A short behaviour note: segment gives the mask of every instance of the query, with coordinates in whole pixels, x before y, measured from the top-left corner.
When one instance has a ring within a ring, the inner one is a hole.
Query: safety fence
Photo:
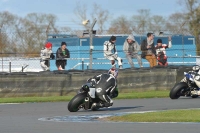
[[[40,51],[44,46],[45,42],[50,41],[54,44],[52,50],[55,56],[56,51],[60,46],[60,42],[64,41],[67,43],[67,47],[70,52],[70,58],[67,59],[67,63],[66,70],[76,69],[80,70],[93,69],[109,69],[111,65],[109,60],[105,59],[103,55],[103,45],[104,41],[109,40],[111,34],[108,34],[108,32],[104,32],[104,35],[93,35],[92,38],[93,41],[91,50],[90,37],[88,36],[83,37],[83,31],[76,32],[65,34],[52,34],[40,33],[36,34],[28,32],[17,32],[8,33],[0,31],[0,72],[13,72],[42,71],[40,64]],[[155,33],[155,40],[154,38],[155,45],[158,38],[162,38],[164,43],[168,43],[168,36],[172,36],[172,47],[166,50],[168,58],[169,65],[194,65],[200,63],[199,57],[197,54],[195,39],[193,36],[184,33],[182,34],[167,34],[171,32],[164,34],[163,32],[159,32],[159,34]],[[128,34],[113,34],[117,36],[117,40],[116,45],[119,57],[123,58],[123,68],[130,68],[123,49],[123,44]],[[139,34],[134,34],[136,41],[140,44],[143,39],[146,39],[146,32],[142,32]],[[50,70],[52,71],[56,70],[55,59],[50,61]],[[149,67],[149,63],[144,59],[142,59],[143,65],[145,67]],[[137,59],[133,59],[134,65],[137,69],[139,67]],[[141,51],[138,53],[141,54]]]
[[[43,71],[40,65],[40,58],[12,58],[5,58],[5,57],[0,59],[0,72],[10,72],[8,73],[15,72],[38,72]],[[183,57],[173,56],[168,56],[168,60],[169,66],[186,66],[199,65],[200,63],[200,57],[198,56],[187,56]],[[67,60],[68,64],[67,65],[66,70],[86,70],[91,68],[89,68],[90,62],[90,58],[68,58]],[[93,58],[92,67],[92,69],[109,69],[109,68],[111,65],[110,61],[105,58]],[[130,68],[130,66],[126,58],[122,58],[123,60],[123,69]],[[55,63],[56,60],[50,60],[51,65],[50,70],[51,71],[57,70]],[[149,62],[146,61],[148,60],[142,59],[143,67],[149,68]],[[133,59],[134,65],[137,68],[139,68],[139,65],[137,60],[135,59]]]

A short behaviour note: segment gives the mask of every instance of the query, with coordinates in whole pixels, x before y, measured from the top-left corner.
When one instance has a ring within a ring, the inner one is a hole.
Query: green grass
[[[106,118],[106,120],[110,121],[121,122],[200,122],[200,110],[198,109],[193,109],[189,110],[175,110],[163,111],[155,112],[141,113],[137,113],[131,114],[120,116],[115,116]]]
[[[115,99],[131,99],[146,98],[160,98],[169,97],[169,90],[151,90],[149,91],[134,91],[130,93],[119,93],[119,96]]]
[[[1,98],[0,103],[16,103],[33,102],[54,102],[67,101],[71,100],[74,95],[71,95],[67,96],[56,96],[40,97],[32,97],[34,96],[26,97],[13,97],[5,98]],[[160,97],[158,98],[165,97],[169,97],[169,91],[166,90],[162,91],[157,91],[154,90],[150,91],[135,91],[128,93],[119,93],[118,97],[114,99],[128,99],[145,98],[155,98],[156,96],[156,98]]]

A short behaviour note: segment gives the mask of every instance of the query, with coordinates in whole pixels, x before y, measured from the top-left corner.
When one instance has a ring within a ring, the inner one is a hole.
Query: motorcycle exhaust
[[[85,100],[85,110],[88,110],[89,108],[89,97],[86,97]]]

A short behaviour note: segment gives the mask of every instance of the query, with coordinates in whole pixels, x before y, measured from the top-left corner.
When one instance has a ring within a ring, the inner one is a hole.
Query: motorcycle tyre
[[[99,107],[95,107],[90,109],[93,111],[98,111],[99,109]]]
[[[68,104],[68,110],[71,112],[77,112],[79,110],[79,106],[85,102],[85,99],[87,95],[86,93],[80,93],[78,94],[74,97],[72,98]]]
[[[188,87],[187,83],[183,82],[181,82],[177,84],[171,89],[169,96],[171,99],[177,99],[182,95],[177,95],[177,93],[178,93],[184,88],[188,88]]]
[[[193,95],[190,97],[195,98],[200,97],[197,95]]]

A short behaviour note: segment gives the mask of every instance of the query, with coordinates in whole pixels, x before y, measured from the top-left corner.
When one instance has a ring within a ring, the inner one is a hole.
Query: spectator
[[[54,59],[55,57],[52,52],[52,43],[48,42],[44,45],[46,46],[43,48],[42,49],[40,53],[40,64],[43,70],[45,71],[49,71],[50,69],[50,59]]]
[[[157,45],[155,46],[157,57],[159,67],[160,66],[168,66],[167,58],[166,54],[166,50],[167,48],[171,48],[172,46],[171,37],[168,37],[168,44],[162,44],[162,39],[158,39],[157,41]]]
[[[61,45],[61,47],[57,49],[56,56],[56,65],[59,71],[60,70],[64,70],[66,65],[67,65],[67,61],[66,58],[70,58],[70,53],[68,49],[66,47],[67,43],[66,45],[66,42],[62,42]]]
[[[119,68],[122,69],[122,59],[119,57],[118,56],[115,43],[116,41],[116,37],[114,36],[110,36],[112,37],[108,40],[110,41],[105,41],[104,44],[104,57],[111,61],[112,66],[115,65],[115,60],[119,61],[118,62]]]
[[[147,33],[147,39],[144,39],[141,44],[142,55],[141,56],[149,62],[151,68],[152,67],[153,67],[157,65],[156,52],[154,44],[153,40],[154,42],[154,37],[153,33]]]
[[[137,53],[140,51],[140,46],[136,40],[135,39],[133,35],[129,35],[125,41],[123,47],[123,51],[125,52],[126,56],[127,59],[131,67],[134,68],[134,64],[132,59],[135,58],[137,58],[138,62],[138,65],[139,63],[140,67],[143,67],[142,64],[141,56]]]

